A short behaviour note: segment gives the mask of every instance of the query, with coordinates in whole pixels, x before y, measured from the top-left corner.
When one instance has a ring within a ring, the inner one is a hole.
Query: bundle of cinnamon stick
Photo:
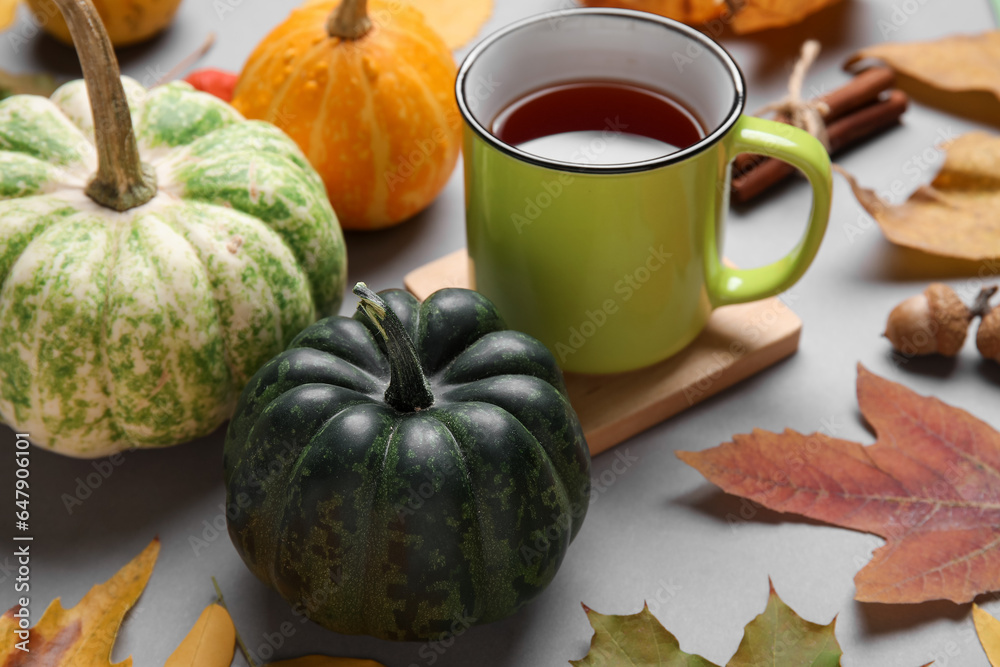
[[[906,94],[893,88],[895,77],[893,71],[886,67],[872,67],[857,74],[847,85],[817,99],[825,103],[826,113],[822,114],[827,127],[831,155],[861,142],[897,124],[908,107],[909,99]],[[738,157],[734,162],[731,200],[736,203],[748,202],[794,173],[795,168],[779,160],[746,154]],[[778,117],[774,119],[787,123],[787,118]]]

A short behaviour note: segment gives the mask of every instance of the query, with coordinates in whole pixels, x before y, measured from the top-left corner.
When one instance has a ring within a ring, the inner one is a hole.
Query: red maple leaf
[[[867,602],[914,603],[943,598],[962,604],[983,593],[1000,589],[1000,433],[966,412],[882,378],[859,366],[857,389],[860,410],[879,438],[871,447],[818,434],[808,436],[789,430],[779,434],[759,430],[703,452],[678,452],[678,456],[728,493],[746,497],[774,510],[796,514],[882,537],[888,542],[875,551],[872,561],[855,576],[856,599]]]

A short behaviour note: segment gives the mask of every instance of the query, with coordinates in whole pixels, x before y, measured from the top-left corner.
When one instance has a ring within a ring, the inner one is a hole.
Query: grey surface
[[[674,451],[707,449],[751,428],[820,430],[868,443],[873,439],[859,419],[854,393],[855,363],[966,409],[1000,427],[997,405],[1000,366],[981,362],[971,342],[957,361],[894,362],[880,333],[889,309],[933,278],[945,278],[967,296],[978,290],[977,266],[925,260],[916,271],[913,255],[891,248],[838,179],[831,228],[815,265],[788,298],[805,323],[801,351],[794,358],[626,443],[617,450],[637,459],[620,476],[612,471],[616,451],[596,458],[593,472],[601,489],[579,536],[555,582],[538,601],[508,621],[468,631],[440,655],[433,648],[334,635],[295,618],[279,597],[252,578],[223,533],[196,554],[190,539],[213,536],[205,526],[220,519],[224,493],[220,475],[222,434],[168,450],[125,454],[122,464],[70,514],[64,506],[64,494],[76,494],[77,480],[94,471],[92,464],[33,450],[33,613],[37,616],[55,595],[74,605],[91,585],[108,577],[158,534],[164,549],[147,590],[125,624],[113,656],[119,660],[131,654],[139,667],[162,664],[213,595],[209,576],[217,575],[239,628],[253,649],[281,636],[280,658],[315,652],[374,658],[389,666],[555,666],[585,655],[591,634],[580,601],[604,613],[635,613],[646,599],[685,649],[723,664],[737,648],[745,624],[764,608],[770,575],[780,595],[806,619],[826,623],[837,614],[837,634],[846,652],[845,665],[916,666],[937,658],[937,665],[987,666],[973,633],[968,607],[942,602],[911,606],[866,605],[853,601],[853,577],[881,539],[752,509],[720,493],[674,457]],[[807,85],[822,91],[846,80],[838,66],[853,49],[883,39],[882,28],[900,23],[892,39],[911,40],[986,29],[994,24],[986,0],[849,0],[798,27],[748,38],[722,37],[748,75],[751,110],[779,97],[802,38],[817,37],[827,46]],[[214,30],[220,42],[202,64],[237,69],[253,46],[295,3],[275,0],[187,0],[175,27],[154,43],[122,53],[124,71],[143,80],[158,77]],[[352,281],[363,279],[377,289],[400,285],[405,272],[464,245],[461,179],[458,171],[443,195],[428,211],[395,231],[348,237]],[[915,161],[940,138],[973,129],[974,124],[918,105],[907,114],[906,125],[840,159],[866,184],[907,194],[934,174],[940,155],[921,167]],[[727,254],[744,267],[783,255],[803,228],[808,204],[808,188],[798,182],[731,220]],[[35,38],[18,54],[0,34],[0,67],[18,71],[49,69],[74,74],[75,63],[68,51],[45,38]],[[564,7],[569,0],[499,0],[491,28],[539,11]],[[13,604],[10,548],[0,549],[0,608]],[[5,545],[13,531],[10,507],[0,507],[0,536]],[[0,427],[0,456],[11,456],[13,437]],[[0,463],[5,486],[12,477],[10,459]],[[984,599],[986,609],[1000,616],[1000,603]],[[234,8],[220,19],[216,6]]]

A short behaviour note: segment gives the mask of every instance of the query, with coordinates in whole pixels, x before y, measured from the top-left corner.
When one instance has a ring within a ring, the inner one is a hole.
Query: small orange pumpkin
[[[182,0],[92,0],[98,12],[114,47],[123,47],[146,41],[162,31],[170,24]],[[73,47],[74,43],[66,22],[53,0],[28,0],[28,4],[36,19],[37,23],[58,40]]]
[[[461,122],[453,92],[456,64],[446,44],[425,22],[422,14],[403,2],[384,0],[372,0],[370,10],[365,0],[316,0],[293,11],[252,53],[236,85],[233,105],[248,118],[266,120],[278,126],[297,142],[325,182],[329,197],[345,229],[375,229],[397,224],[426,208],[445,186],[456,165],[461,143]]]

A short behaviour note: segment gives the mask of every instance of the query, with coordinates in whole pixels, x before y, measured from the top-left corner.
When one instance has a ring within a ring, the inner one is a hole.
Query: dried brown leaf
[[[0,30],[6,30],[16,20],[16,13],[19,2],[19,0],[0,0]]]
[[[189,633],[165,663],[165,667],[227,667],[231,664],[235,649],[236,639],[235,627],[227,610],[219,604],[211,604],[204,610]]]
[[[986,592],[1000,590],[1000,432],[966,412],[874,375],[859,365],[857,389],[860,410],[879,438],[870,446],[817,434],[808,436],[789,430],[779,434],[758,430],[703,452],[678,452],[678,456],[727,492],[747,498],[776,511],[792,513],[883,537],[887,541],[855,578],[857,599],[864,602],[913,603],[944,599],[963,604]]]
[[[976,35],[959,35],[929,42],[885,43],[868,47],[857,52],[846,63],[848,67],[864,59],[878,59],[899,73],[917,80],[945,92],[987,92],[1000,99],[1000,29]]]
[[[728,0],[650,0],[580,0],[587,6],[613,7],[645,11],[657,14],[693,25],[703,24],[718,19],[729,22],[735,33],[742,34],[756,32],[768,29],[786,27],[800,22],[809,16],[841,0]]]
[[[51,603],[35,626],[31,628],[26,639],[29,652],[23,651],[16,646],[22,640],[13,632],[18,629],[17,606],[0,617],[0,665],[15,665],[19,667],[111,667],[110,657],[117,632],[126,613],[138,599],[150,578],[160,547],[159,539],[155,539],[140,554],[106,582],[93,587],[77,605],[68,610],[63,608],[58,598]],[[131,667],[133,660],[129,657],[114,667]]]
[[[581,0],[582,4],[592,7],[611,7],[650,12],[689,24],[694,25],[702,24],[724,16],[728,10],[725,0]]]
[[[973,608],[973,618],[979,639],[992,667],[1000,667],[1000,621],[974,603]]]
[[[895,244],[919,250],[926,253],[975,261],[1000,258],[1000,166],[1000,136],[978,131],[958,137],[947,149],[945,163],[931,184],[918,188],[904,204],[895,206],[883,201],[875,192],[860,185],[854,177],[841,169],[841,173],[847,178],[858,201],[877,221],[888,240]]]
[[[739,34],[746,34],[774,28],[780,28],[790,26],[801,22],[811,15],[839,2],[839,0],[747,0],[744,6],[734,17],[732,23],[733,30]]]

